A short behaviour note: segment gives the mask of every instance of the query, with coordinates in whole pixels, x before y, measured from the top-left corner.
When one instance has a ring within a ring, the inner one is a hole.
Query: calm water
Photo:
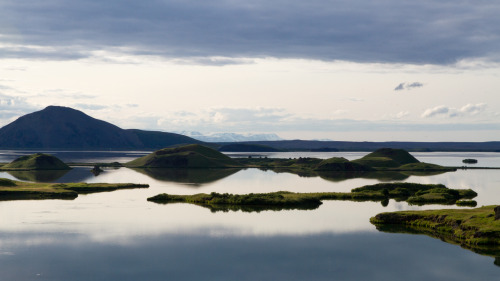
[[[424,235],[393,234],[378,232],[367,220],[379,212],[413,209],[445,208],[438,205],[419,207],[391,200],[386,208],[375,202],[363,202],[326,201],[318,209],[305,211],[222,212],[212,213],[209,209],[187,204],[175,204],[163,205],[147,202],[146,198],[160,193],[187,194],[217,192],[243,193],[285,190],[301,192],[330,191],[348,191],[353,188],[382,181],[400,181],[444,184],[451,188],[472,188],[480,194],[476,199],[479,206],[500,203],[500,170],[466,170],[430,176],[420,176],[396,173],[367,175],[363,178],[329,177],[302,177],[298,175],[253,169],[239,170],[171,171],[155,172],[123,168],[106,170],[96,178],[86,167],[76,167],[69,172],[60,174],[18,174],[0,173],[0,177],[31,181],[76,182],[133,182],[151,184],[149,189],[126,190],[79,196],[76,200],[0,201],[0,280],[367,280],[495,280],[500,272],[500,267],[493,265],[494,257],[484,256]],[[448,165],[461,166],[462,158],[477,158],[480,166],[500,166],[500,153],[420,153],[414,155],[421,161]],[[101,162],[126,161],[144,154],[140,152],[72,153],[54,153],[65,161],[82,162]],[[322,157],[342,156],[351,159],[362,157],[365,153],[282,154],[277,157]],[[0,152],[0,162],[9,162],[21,152]]]

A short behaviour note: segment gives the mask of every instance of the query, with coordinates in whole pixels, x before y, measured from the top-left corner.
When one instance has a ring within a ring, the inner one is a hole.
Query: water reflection
[[[479,205],[498,204],[500,173],[494,170],[460,170],[453,173],[425,176],[419,174],[347,175],[314,176],[249,169],[211,180],[196,180],[205,176],[158,176],[122,168],[114,170],[106,168],[97,178],[91,174],[90,167],[75,167],[56,182],[134,182],[151,184],[149,189],[128,190],[80,196],[74,201],[53,200],[35,201],[0,201],[0,280],[166,280],[211,280],[402,280],[493,280],[498,278],[498,267],[493,265],[493,256],[483,256],[427,236],[377,232],[368,219],[379,212],[444,208],[437,205],[419,207],[392,200],[385,202],[386,208],[378,202],[325,201],[320,208],[308,211],[287,210],[278,212],[268,211],[246,213],[242,211],[212,213],[205,209],[187,204],[158,205],[147,202],[146,198],[162,193],[183,194],[223,192],[242,194],[271,192],[282,190],[297,192],[347,192],[354,188],[387,180],[397,180],[429,184],[444,184],[451,188],[471,188],[479,193],[477,200]],[[200,187],[190,188],[186,183],[198,183]],[[14,177],[2,171],[1,177]]]
[[[446,173],[445,171],[434,171],[430,172],[420,171],[322,171],[304,170],[294,169],[278,168],[276,169],[270,169],[276,173],[286,173],[295,174],[301,177],[315,177],[319,176],[323,179],[333,182],[339,182],[347,180],[359,178],[366,179],[374,179],[382,182],[403,181],[407,179],[411,176],[433,176],[441,174]],[[260,169],[265,171],[267,169]]]
[[[406,179],[410,176],[399,172],[381,172],[383,171],[377,172],[328,172],[322,171],[317,173],[323,179],[334,182],[338,182],[346,180],[358,178],[369,179],[375,179],[382,182],[397,181],[401,181]]]
[[[175,203],[169,202],[154,202],[154,203],[163,205],[172,204],[191,204],[199,206],[205,208],[209,209],[213,213],[222,212],[226,213],[230,211],[235,212],[242,211],[240,212],[251,213],[255,212],[259,213],[263,211],[280,211],[303,210],[313,210],[319,208],[320,204],[315,204],[296,206],[258,205],[232,205],[224,204],[226,205],[210,204],[199,204],[179,202]]]
[[[215,182],[222,179],[234,174],[242,169],[182,169],[160,168],[150,168],[146,169],[142,168],[134,168],[133,170],[146,175],[154,179],[162,181],[169,182],[182,183],[195,186],[200,186],[204,184]]]
[[[426,235],[430,237],[435,238],[447,243],[458,245],[463,248],[469,250],[473,252],[481,255],[495,258],[494,265],[500,266],[498,262],[500,259],[500,246],[496,245],[490,245],[486,246],[482,245],[469,245],[461,243],[457,241],[451,236],[443,235],[445,234],[432,231],[427,229],[401,225],[377,225],[376,227],[378,231],[389,233],[407,234]]]
[[[39,182],[55,182],[69,172],[69,170],[45,170],[41,171],[8,171],[7,173],[11,175],[17,179],[22,181]]]
[[[318,234],[302,236],[217,236],[218,228],[210,228],[188,233],[139,237],[129,240],[120,239],[105,243],[91,240],[82,235],[65,233],[1,233],[0,275],[3,280],[74,280],[276,280],[408,280],[494,280],[498,278],[498,270],[491,258],[479,256],[454,246],[424,236],[394,235],[361,232],[340,235],[330,234]]]

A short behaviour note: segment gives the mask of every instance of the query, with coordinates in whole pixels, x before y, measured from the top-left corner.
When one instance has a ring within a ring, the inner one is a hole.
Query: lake
[[[470,188],[478,192],[478,206],[500,204],[500,170],[466,169],[448,173],[427,176],[398,173],[381,173],[367,174],[360,178],[342,175],[323,177],[303,177],[293,174],[254,169],[236,170],[182,170],[148,171],[123,168],[113,169],[107,168],[98,177],[92,174],[89,167],[76,167],[67,173],[14,173],[0,172],[0,177],[29,181],[68,182],[78,181],[93,182],[129,182],[150,184],[150,188],[81,195],[74,200],[12,201],[0,201],[0,280],[367,280],[485,280],[498,278],[500,268],[494,264],[495,258],[479,254],[428,236],[379,232],[368,220],[379,212],[459,207],[431,205],[421,207],[391,200],[385,208],[380,202],[325,201],[319,208],[311,210],[266,211],[258,212],[212,212],[207,208],[181,203],[164,205],[147,202],[146,198],[161,193],[184,194],[223,192],[243,194],[284,190],[298,192],[346,191],[368,184],[396,181],[424,183],[440,183],[452,188]],[[479,166],[500,167],[500,153],[411,153],[421,161],[452,166]],[[145,152],[50,152],[67,162],[125,162],[146,154]],[[286,158],[309,157],[327,158],[335,156],[356,159],[368,154],[360,152],[337,152],[333,153],[270,153],[250,154],[254,157],[281,157]],[[20,155],[32,153],[23,151],[0,151],[0,162],[8,162]],[[461,162],[465,158],[478,158],[478,164],[466,165]]]

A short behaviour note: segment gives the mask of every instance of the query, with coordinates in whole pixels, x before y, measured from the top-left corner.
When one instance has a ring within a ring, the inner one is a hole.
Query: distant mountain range
[[[175,132],[183,135],[188,136],[201,141],[208,142],[218,142],[216,143],[225,142],[236,142],[259,141],[273,141],[284,140],[276,134],[272,133],[260,134],[255,134],[249,133],[245,134],[231,133],[215,133],[203,134],[199,132],[195,131],[181,131],[179,132]]]
[[[0,149],[58,150],[156,150],[180,144],[203,144],[214,147],[225,147],[229,144],[239,144],[231,147],[232,151],[237,148],[243,150],[253,149],[252,151],[372,151],[382,148],[397,148],[412,151],[485,151],[500,152],[500,141],[488,142],[364,142],[283,140],[274,134],[238,134],[230,133],[212,134],[207,136],[194,132],[189,133],[193,138],[181,134],[133,129],[122,129],[110,123],[93,118],[80,111],[68,107],[50,106],[42,110],[25,115],[0,129]]]
[[[131,149],[144,150],[154,150],[178,144],[202,143],[192,138],[178,134],[162,132],[137,130],[133,129],[126,130],[104,121],[93,118],[80,111],[68,107],[50,106],[42,110],[25,115],[0,129],[0,149],[53,149],[68,150],[72,149],[79,150],[127,150]]]
[[[360,142],[338,141],[320,141],[298,140],[285,140],[281,141],[265,141],[245,142],[245,144],[267,146],[284,151],[316,151],[320,152],[337,151],[364,151],[368,152],[383,148],[405,149],[405,150],[417,152],[446,151],[450,152],[455,151],[486,152],[500,152],[500,141],[482,142]]]

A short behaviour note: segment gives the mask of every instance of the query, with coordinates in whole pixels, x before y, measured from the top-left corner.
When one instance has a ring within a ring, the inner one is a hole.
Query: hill
[[[3,170],[67,170],[71,169],[69,166],[56,157],[48,154],[37,153],[37,154],[28,155],[20,157],[9,163],[0,168]]]
[[[389,168],[399,167],[403,165],[417,163],[421,163],[418,160],[406,151],[401,149],[385,148],[381,148],[359,159],[352,161],[356,163],[373,167],[391,167]]]
[[[326,159],[320,162],[316,168],[315,169],[315,170],[320,171],[371,171],[375,170],[372,167],[350,161],[342,157],[335,157],[327,159]]]
[[[71,149],[84,150],[96,149],[101,150],[156,149],[176,144],[199,143],[201,142],[185,136],[171,133],[134,130],[124,130],[110,123],[91,117],[80,111],[67,107],[49,106],[44,109],[21,117],[0,129],[0,149],[54,149],[67,150]]]
[[[242,167],[239,163],[222,153],[208,147],[197,144],[192,144],[178,147],[162,149],[132,161],[125,164],[126,167],[143,168],[219,168]]]

